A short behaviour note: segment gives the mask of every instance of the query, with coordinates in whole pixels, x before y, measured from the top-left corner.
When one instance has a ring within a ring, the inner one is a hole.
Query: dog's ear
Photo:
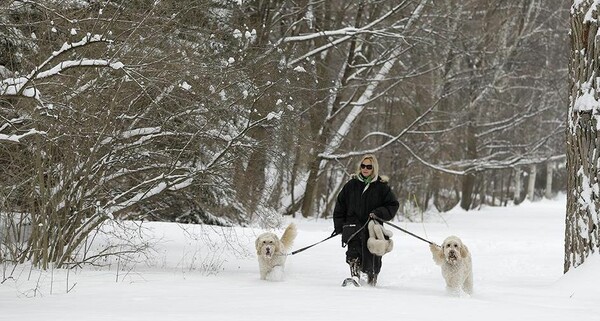
[[[285,248],[281,240],[277,239],[276,239],[274,243],[274,249],[275,253],[283,253],[284,248]]]
[[[260,255],[260,247],[261,239],[259,236],[255,241],[255,248],[258,255]]]
[[[469,251],[466,245],[462,244],[461,243],[460,250],[461,257],[465,258],[468,257],[469,253]]]

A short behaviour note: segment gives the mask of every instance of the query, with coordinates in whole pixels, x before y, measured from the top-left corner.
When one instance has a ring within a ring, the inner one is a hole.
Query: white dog
[[[435,244],[430,244],[430,249],[436,264],[441,266],[442,275],[446,282],[447,288],[452,294],[460,294],[461,290],[470,295],[473,291],[473,281],[472,262],[471,255],[466,245],[464,245],[460,238],[453,236],[449,236],[444,241],[441,248]]]
[[[260,277],[263,281],[269,278],[269,280],[281,280],[283,273],[285,263],[287,256],[287,252],[290,248],[297,234],[295,223],[290,223],[280,238],[278,238],[276,234],[270,232],[266,232],[258,236],[255,243],[258,259],[260,273]]]

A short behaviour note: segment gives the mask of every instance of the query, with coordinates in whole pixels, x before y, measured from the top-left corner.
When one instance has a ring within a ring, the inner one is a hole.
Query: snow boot
[[[356,287],[360,287],[360,277],[361,265],[359,261],[359,258],[354,258],[356,259],[351,259],[347,261],[349,265],[351,276],[350,278],[346,278],[342,283],[343,288],[344,287],[350,284],[354,285]]]
[[[368,284],[374,287],[377,283],[377,274],[369,274],[368,277]]]
[[[351,276],[354,277],[360,277],[361,267],[361,265],[359,261],[359,258],[355,258],[348,261],[349,266],[350,268]]]

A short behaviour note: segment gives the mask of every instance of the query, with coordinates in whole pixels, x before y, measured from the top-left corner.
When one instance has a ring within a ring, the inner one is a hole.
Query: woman
[[[338,195],[333,215],[334,225],[334,233],[338,234],[342,233],[345,225],[349,226],[353,225],[359,228],[365,226],[369,219],[375,216],[383,220],[388,221],[394,217],[399,207],[399,203],[387,183],[387,178],[379,175],[378,163],[375,155],[364,155],[358,164],[357,171],[345,185]],[[367,247],[368,231],[365,227],[349,241],[346,256],[346,261],[350,266],[352,277],[359,277],[361,271],[367,274],[369,285],[376,286],[377,276],[380,271],[382,263],[381,257],[371,254]]]

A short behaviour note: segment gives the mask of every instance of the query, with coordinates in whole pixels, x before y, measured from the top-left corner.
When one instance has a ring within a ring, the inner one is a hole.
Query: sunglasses
[[[365,169],[365,168],[369,170],[372,170],[373,169],[373,165],[371,165],[361,164],[360,167],[361,169]]]

